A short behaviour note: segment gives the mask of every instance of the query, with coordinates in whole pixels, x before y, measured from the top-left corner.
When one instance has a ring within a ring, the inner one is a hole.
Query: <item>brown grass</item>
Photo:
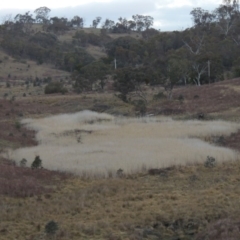
[[[18,60],[9,56],[2,51],[0,49],[0,60],[3,60],[0,64],[0,80],[1,82],[17,80],[23,81],[30,79],[35,80],[36,76],[37,77],[42,79],[50,76],[54,80],[66,79],[65,78],[70,76],[71,75],[67,72],[56,69],[55,70],[53,65],[47,64],[43,64],[39,65],[35,62],[30,60]]]
[[[113,94],[104,94],[94,93],[82,95],[77,95],[70,93],[66,95],[43,95],[43,92],[39,95],[34,92],[37,87],[30,87],[31,96],[27,93],[26,97],[22,97],[22,90],[20,90],[18,86],[14,86],[8,91],[12,92],[6,100],[0,98],[0,149],[3,147],[16,147],[33,145],[37,144],[34,139],[35,133],[22,127],[18,130],[15,124],[23,118],[34,117],[41,117],[48,116],[52,114],[75,112],[86,109],[91,109],[101,111],[102,107],[107,106],[108,111],[117,114],[130,114],[132,111],[132,106],[122,103],[118,98],[113,98]],[[7,88],[0,88],[0,94],[3,94]],[[12,96],[16,96],[16,100],[12,101]]]
[[[209,85],[204,85],[200,87],[194,86],[189,86],[185,87],[175,88],[173,94],[173,101],[164,100],[160,100],[161,104],[157,101],[150,106],[151,110],[160,114],[175,115],[188,115],[192,116],[201,113],[210,114],[215,117],[220,117],[225,119],[239,121],[239,107],[240,95],[238,91],[233,86],[238,86],[240,82],[239,78],[238,79],[230,80],[216,83]],[[179,102],[178,98],[179,96],[183,96],[184,100]]]
[[[4,195],[10,197],[31,197],[36,195],[40,195],[44,193],[51,193],[55,189],[55,185],[60,181],[66,179],[68,175],[63,173],[53,172],[43,169],[39,169],[33,170],[29,168],[17,167],[14,162],[8,162],[1,158],[0,165],[1,170],[0,175],[0,195]]]
[[[227,239],[226,236],[234,239],[240,239],[238,230],[240,186],[240,161],[230,161],[219,163],[213,168],[207,168],[202,164],[190,164],[189,166],[173,167],[160,171],[158,175],[135,174],[120,178],[96,179],[89,179],[87,174],[81,179],[77,177],[63,178],[61,174],[44,170],[37,172],[30,169],[17,167],[12,165],[6,166],[7,160],[0,164],[0,189],[5,189],[5,192],[0,194],[0,240],[19,239],[48,239],[44,232],[45,225],[51,220],[56,221],[60,227],[54,239],[133,239],[171,239],[191,240],[198,236],[197,240],[210,235],[209,239]],[[44,117],[50,114],[79,111],[85,109],[103,109],[109,113],[135,115],[133,106],[121,103],[112,93],[106,94],[91,93],[82,95],[57,95],[49,96],[39,95],[22,98],[18,97],[12,104],[9,100],[0,100],[0,144],[4,143],[3,146],[25,146],[32,143],[23,144],[21,137],[16,134],[15,121],[20,119],[18,111],[22,113],[24,117]],[[240,116],[237,101],[239,94],[235,87],[239,86],[240,82],[238,79],[227,81],[208,86],[181,88],[174,90],[174,97],[172,101],[161,100],[149,102],[148,112],[153,113],[163,112],[177,114],[179,118],[195,118],[198,112],[203,111],[210,118],[221,118],[238,122]],[[225,145],[239,149],[238,138],[239,133],[225,138]],[[10,126],[15,135],[9,140],[7,133]],[[182,103],[176,98],[182,93],[185,99]],[[99,105],[106,105],[110,108],[103,108]],[[193,98],[198,94],[199,98]]]
[[[114,39],[116,39],[122,37],[130,37],[138,39],[142,39],[142,34],[140,33],[134,32],[130,32],[132,33],[123,33],[125,34],[115,33],[109,34],[110,37]]]
[[[225,219],[221,219],[209,225],[205,231],[204,232],[197,235],[196,240],[208,239],[215,240],[238,240],[240,236],[240,221],[235,219],[227,218]]]
[[[44,226],[48,221],[53,220],[59,224],[59,230],[56,237],[58,239],[139,239],[153,239],[157,236],[166,239],[193,239],[193,236],[205,229],[208,224],[220,218],[236,217],[239,213],[238,208],[238,201],[240,193],[239,182],[240,166],[238,161],[220,164],[215,168],[206,168],[202,165],[172,168],[163,175],[150,176],[146,175],[133,175],[126,179],[81,180],[76,178],[65,181],[62,187],[50,194],[46,194],[36,197],[22,199],[0,198],[5,207],[1,209],[1,217],[0,230],[5,233],[1,235],[3,240],[16,238],[23,239],[39,238],[44,236]]]
[[[101,59],[99,58],[107,57],[107,55],[102,48],[97,46],[89,45],[86,49],[90,55],[91,54],[95,59]]]

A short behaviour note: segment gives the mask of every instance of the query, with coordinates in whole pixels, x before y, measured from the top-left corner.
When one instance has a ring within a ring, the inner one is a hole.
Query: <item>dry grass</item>
[[[6,161],[0,161],[0,166],[1,170],[0,177],[0,195],[4,195],[10,197],[30,197],[43,194],[44,193],[51,193],[55,190],[55,186],[58,181],[66,179],[68,175],[63,173],[53,172],[42,169],[40,170],[33,170],[29,168],[17,167],[14,162],[7,163]]]
[[[196,238],[198,240],[206,239],[217,240],[238,240],[240,236],[240,224],[239,220],[228,218],[224,219],[221,219],[211,224],[207,228],[204,232],[199,234]]]
[[[119,33],[115,33],[109,34],[110,37],[114,39],[116,39],[122,37],[130,37],[138,39],[142,39],[142,34],[137,32],[133,32],[131,33],[125,33],[121,34]]]
[[[97,46],[89,45],[86,49],[88,53],[92,55],[95,59],[99,59],[105,57],[107,57],[106,51],[105,53],[102,48]]]
[[[208,156],[212,156],[220,162],[228,160],[233,160],[237,158],[237,153],[230,149],[214,146],[200,140],[211,136],[216,136],[229,135],[239,129],[239,124],[230,123],[221,121],[210,121],[206,122],[196,121],[174,121],[170,118],[142,118],[138,119],[130,118],[120,118],[105,114],[100,114],[89,111],[84,111],[79,113],[59,115],[41,119],[28,119],[21,121],[28,128],[37,132],[36,136],[39,146],[19,149],[12,151],[8,155],[18,163],[22,158],[30,159],[34,159],[36,155],[40,155],[44,162],[44,166],[48,169],[69,171],[80,175],[85,172],[95,175],[108,175],[109,170],[115,172],[119,169],[123,169],[125,173],[139,172],[144,168],[157,168],[168,167],[174,165],[184,165],[188,163],[197,163],[204,162]]]
[[[240,79],[235,79],[231,80],[225,81],[215,83],[210,85],[204,85],[200,87],[195,86],[191,86],[175,88],[173,92],[173,101],[163,100],[159,100],[151,103],[149,107],[150,110],[159,114],[172,115],[183,115],[191,117],[199,113],[209,114],[214,117],[219,119],[220,118],[233,121],[240,121],[239,106],[240,96],[238,90],[236,90],[236,86],[240,85]],[[182,101],[178,100],[179,96],[183,97]]]
[[[26,87],[14,86],[9,89],[5,87],[0,89],[0,94],[4,94],[6,90],[10,93],[6,100],[0,98],[0,149],[3,148],[10,147],[14,148],[22,146],[31,146],[36,144],[34,139],[35,133],[23,127],[19,129],[16,128],[16,123],[20,121],[23,118],[27,118],[32,117],[36,118],[48,116],[52,114],[56,114],[70,112],[76,112],[86,109],[91,109],[99,111],[103,109],[115,114],[132,114],[132,106],[129,105],[122,102],[111,94],[107,94],[91,93],[83,95],[77,95],[70,93],[66,95],[44,95],[37,91],[44,91],[37,87],[30,86],[28,91],[26,97],[22,97]],[[13,96],[15,96],[15,100],[12,101]]]
[[[87,33],[94,33],[92,34],[100,35],[101,33],[101,29],[97,28],[84,28],[83,30]]]
[[[62,42],[72,43],[70,42],[72,42],[72,38],[75,34],[77,30],[72,30],[68,31],[64,34],[58,36],[58,40]]]
[[[170,169],[163,175],[152,176],[146,175],[133,175],[129,178],[93,180],[81,180],[77,178],[72,178],[64,182],[61,188],[50,194],[46,194],[36,197],[19,199],[0,197],[2,207],[0,211],[1,219],[0,225],[1,239],[48,239],[44,234],[44,226],[48,221],[53,220],[59,224],[59,230],[56,235],[56,239],[160,239],[193,239],[193,236],[205,229],[209,222],[213,222],[221,218],[236,217],[240,214],[238,209],[240,192],[239,181],[240,162],[230,162],[219,164],[214,168],[206,168],[202,165],[197,165],[185,167],[174,167]]]
[[[61,174],[52,171],[42,170],[38,172],[10,165],[6,168],[6,163],[0,163],[0,189],[6,189],[0,195],[0,240],[19,239],[50,239],[44,232],[45,225],[51,220],[56,221],[60,227],[54,239],[125,239],[133,240],[142,239],[171,239],[192,240],[197,236],[199,240],[207,236],[211,239],[226,239],[231,236],[233,240],[240,239],[238,228],[240,187],[240,161],[229,161],[229,154],[225,155],[227,161],[221,162],[222,154],[216,152],[217,166],[212,168],[207,168],[202,164],[187,164],[187,166],[172,166],[167,169],[161,169],[157,175],[139,174],[132,174],[118,178],[90,178],[87,172],[81,177],[61,178]],[[15,147],[33,145],[33,141],[23,143],[21,135],[26,131],[28,141],[34,133],[23,128],[18,131],[15,127],[15,121],[19,119],[19,113],[23,113],[23,118],[30,117],[38,118],[42,125],[43,117],[59,113],[79,111],[85,109],[104,109],[107,113],[135,115],[132,105],[122,103],[111,94],[88,93],[83,95],[55,95],[49,96],[39,95],[23,98],[17,97],[16,101],[0,100],[0,151],[2,146],[11,146]],[[194,87],[175,89],[173,101],[159,100],[155,102],[149,102],[148,110],[152,113],[164,112],[177,114],[182,113],[184,118],[194,117],[196,113],[202,111],[216,118],[230,119],[238,122],[240,115],[238,103],[239,93],[231,85],[237,87],[240,83],[239,79],[198,88]],[[184,148],[180,151],[177,144],[177,140],[182,140],[183,136],[191,136],[190,140],[184,139],[193,147],[201,143],[204,148],[210,144],[204,143],[199,139],[210,139],[212,134],[227,134],[225,145],[240,149],[238,142],[239,134],[229,134],[237,130],[238,124],[226,123],[219,121],[187,121],[174,121],[161,118],[162,127],[167,131],[167,126],[174,132],[179,136],[169,150],[182,153],[178,157],[186,155]],[[113,127],[106,132],[98,128],[89,135],[86,131],[82,137],[83,144],[78,144],[79,149],[88,143],[101,142],[106,134],[111,142],[116,133],[121,138],[123,143],[128,138],[123,134],[134,135],[130,147],[136,146],[135,139],[149,140],[149,132],[158,141],[160,134],[156,128],[161,123],[154,121],[150,124],[134,119],[130,121],[121,120],[80,125],[88,130],[111,123]],[[178,94],[183,94],[185,99],[182,103],[177,100]],[[7,134],[11,128],[15,135],[10,139]],[[76,122],[67,121],[67,126],[71,125],[77,128]],[[73,142],[77,138],[59,137]],[[44,166],[47,161],[40,155]],[[28,159],[29,163],[34,159],[35,155]],[[62,154],[57,151],[53,155],[58,156]],[[162,151],[157,157],[164,157]],[[138,126],[139,131],[136,132],[134,126]],[[48,138],[59,143],[58,139]],[[210,150],[204,150],[208,156]],[[126,163],[126,156],[121,159]],[[33,120],[32,124],[38,122],[38,120]],[[213,124],[218,129],[212,129]],[[195,140],[191,137],[201,137]],[[109,172],[110,176],[116,172]],[[193,98],[198,94],[199,98]],[[199,124],[198,129],[195,124]]]
[[[24,82],[25,80],[29,80],[30,79],[35,80],[36,77],[43,79],[43,78],[50,77],[54,80],[58,80],[63,79],[70,76],[71,75],[67,72],[56,69],[51,65],[47,64],[43,64],[39,65],[35,62],[30,60],[17,60],[9,56],[2,51],[0,51],[0,60],[2,61],[0,64],[0,81],[4,82],[9,81],[20,80]]]

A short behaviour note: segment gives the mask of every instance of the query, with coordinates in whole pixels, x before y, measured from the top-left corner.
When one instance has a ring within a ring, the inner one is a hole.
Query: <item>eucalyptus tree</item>
[[[142,31],[146,29],[148,29],[152,26],[154,22],[154,18],[150,16],[146,16],[137,14],[135,15],[132,16],[132,17],[135,23],[136,23],[136,27],[137,31],[141,32]]]
[[[84,19],[76,15],[76,16],[73,17],[71,21],[71,25],[74,27],[83,28],[84,26]]]
[[[97,28],[97,27],[101,21],[102,18],[100,17],[96,17],[92,22],[92,26],[93,28]]]
[[[15,25],[17,25],[19,29],[21,29],[23,32],[28,33],[31,31],[32,26],[35,21],[35,20],[30,12],[29,11],[24,14],[17,14],[14,19],[15,23]]]
[[[207,10],[205,10],[201,8],[197,7],[198,8],[194,8],[190,13],[192,15],[193,25],[194,23],[194,28],[199,28],[203,31],[210,31],[212,26],[213,26],[215,18],[215,14],[212,13]]]
[[[107,76],[111,71],[110,66],[101,61],[95,61],[93,62],[88,64],[82,67],[76,69],[72,74],[72,78],[74,81],[74,87],[76,91],[80,93],[86,91],[92,91],[92,85],[98,81],[99,81],[102,91],[104,87],[106,82]]]
[[[228,36],[231,31],[233,30],[236,25],[237,21],[238,21],[240,16],[239,7],[239,0],[223,0],[223,4],[220,5],[214,12],[214,13],[216,17],[216,23],[222,33],[226,36]]]
[[[36,15],[36,22],[39,23],[45,24],[48,20],[49,18],[49,14],[51,11],[51,9],[47,8],[49,7],[44,6],[42,7],[37,8],[34,12]]]
[[[107,32],[111,32],[115,24],[116,23],[112,20],[108,19],[106,19],[104,23],[102,25],[102,29],[106,29]]]

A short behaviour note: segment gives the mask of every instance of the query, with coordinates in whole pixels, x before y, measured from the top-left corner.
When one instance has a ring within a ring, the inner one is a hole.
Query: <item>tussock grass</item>
[[[168,167],[174,165],[183,165],[204,162],[208,156],[212,156],[219,162],[236,159],[238,154],[234,151],[226,148],[215,146],[201,140],[209,136],[229,135],[239,129],[239,124],[221,121],[175,121],[170,118],[121,118],[89,111],[83,111],[78,113],[58,115],[40,119],[26,119],[22,122],[27,127],[38,132],[36,136],[40,146],[28,148],[24,148],[11,152],[11,156],[17,163],[23,158],[27,159],[30,164],[33,161],[36,155],[40,155],[44,167],[51,170],[63,170],[82,175],[109,176],[114,175],[119,168],[123,169],[125,174],[139,172],[143,169]]]
[[[14,164],[14,162],[10,163],[0,160],[0,166],[1,171],[0,174],[0,195],[4,195],[10,197],[31,197],[36,195],[40,195],[44,193],[51,193],[56,188],[52,186],[54,186],[58,180],[64,180],[71,176],[68,174],[50,171],[42,169],[43,170],[33,170],[29,168],[19,167]]]
[[[128,178],[98,179],[91,179],[84,181],[77,177],[73,177],[63,181],[61,187],[52,193],[28,198],[11,198],[0,195],[0,210],[1,220],[0,225],[1,239],[5,240],[12,239],[49,239],[44,236],[44,227],[51,219],[59,224],[59,230],[56,234],[55,239],[71,239],[75,240],[82,239],[195,239],[194,236],[204,230],[209,223],[213,223],[217,220],[222,219],[239,217],[239,203],[240,189],[239,185],[240,161],[229,161],[218,165],[214,168],[206,168],[202,164],[183,167],[175,167],[168,171],[166,176],[156,175],[139,174]],[[231,221],[221,230],[224,225],[224,220],[221,225],[217,224],[206,230],[214,237],[209,239],[218,239],[217,235],[231,230]],[[202,239],[207,235],[204,231],[197,239]],[[235,236],[239,238],[239,233],[233,232]],[[153,237],[157,235],[162,238]],[[219,229],[218,225],[223,226]]]

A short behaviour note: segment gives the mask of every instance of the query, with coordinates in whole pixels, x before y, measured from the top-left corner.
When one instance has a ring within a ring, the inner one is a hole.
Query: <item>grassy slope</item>
[[[226,163],[213,168],[206,168],[202,166],[194,166],[178,167],[164,171],[155,176],[147,175],[138,175],[115,179],[90,180],[67,176],[65,181],[50,177],[53,173],[46,171],[49,181],[44,183],[41,173],[37,174],[33,171],[1,164],[0,180],[2,189],[8,189],[0,195],[1,209],[0,213],[1,219],[0,227],[1,239],[48,239],[44,234],[44,225],[51,220],[58,222],[59,228],[56,239],[157,239],[161,236],[165,239],[193,239],[193,235],[205,229],[208,224],[222,218],[227,218],[232,221],[239,216],[238,210],[240,191],[239,185],[240,161]],[[41,116],[63,112],[72,112],[87,108],[101,110],[103,105],[108,106],[106,112],[133,114],[133,108],[126,104],[121,103],[112,93],[76,95],[72,94],[47,96],[41,95],[27,95],[27,97],[17,97],[15,101],[2,100],[0,109],[1,117],[0,128],[6,130],[1,132],[1,142],[5,141],[5,146],[11,144],[16,147],[34,144],[33,134],[24,129],[17,130],[14,123],[19,117],[19,111],[24,117],[35,116]],[[196,116],[199,110],[204,111],[208,117],[221,118],[237,121],[240,116],[237,101],[239,93],[240,80],[232,80],[209,86],[176,89],[174,94],[175,100],[171,101],[161,100],[150,102],[149,111],[158,112],[160,107],[176,114],[179,108],[184,109],[178,117],[187,118]],[[19,194],[19,188],[28,192],[27,197],[22,198]],[[176,100],[181,93],[186,99],[182,102]],[[225,145],[232,142],[235,135],[226,140]],[[12,87],[11,92],[20,90],[16,87]],[[215,105],[219,99],[223,99],[222,103]],[[190,106],[195,103],[198,109]],[[193,99],[197,92],[199,98]],[[13,136],[9,136],[9,132],[13,132]],[[239,144],[231,147],[239,148]],[[35,183],[29,186],[29,181]],[[26,138],[22,134],[26,132]],[[6,86],[2,90],[6,90]]]
[[[0,60],[2,61],[0,64],[0,82],[4,83],[7,81],[18,80],[22,80],[23,82],[30,79],[35,80],[36,77],[41,78],[52,77],[53,80],[56,80],[65,79],[70,76],[70,74],[64,71],[59,70],[48,64],[45,64],[39,65],[35,62],[30,60],[17,60],[7,55],[2,51],[0,49]]]
[[[71,177],[64,182],[49,180],[53,182],[51,188],[55,188],[54,192],[34,191],[26,183],[24,188],[23,177],[19,177],[18,181],[11,180],[10,186],[17,183],[24,189],[29,188],[30,195],[32,190],[35,196],[22,198],[10,197],[17,191],[13,187],[11,192],[0,197],[2,207],[0,211],[1,219],[0,227],[1,239],[40,239],[44,234],[44,225],[51,220],[58,222],[59,228],[56,239],[143,239],[143,236],[147,239],[192,239],[193,234],[200,232],[211,222],[223,218],[237,218],[239,214],[239,200],[240,189],[239,184],[240,162],[229,162],[211,169],[200,166],[177,167],[167,170],[156,176],[144,175],[138,175],[120,179],[86,180]],[[35,173],[30,173],[28,177],[37,178]],[[36,179],[33,186],[38,186]]]

